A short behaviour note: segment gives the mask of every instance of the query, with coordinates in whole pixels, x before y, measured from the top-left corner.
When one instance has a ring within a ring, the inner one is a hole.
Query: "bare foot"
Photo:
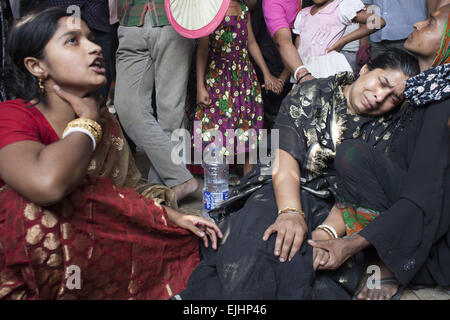
[[[182,184],[172,187],[173,192],[174,192],[176,200],[179,201],[187,196],[192,193],[196,191],[199,186],[199,182],[194,178],[191,178],[191,179]]]
[[[368,289],[368,282],[357,296],[357,300],[389,300],[396,294],[399,289],[399,284],[395,280],[394,275],[380,259],[378,259],[377,264],[380,268],[380,273],[381,281],[392,278],[392,281],[385,281],[385,283],[381,283],[380,288]]]

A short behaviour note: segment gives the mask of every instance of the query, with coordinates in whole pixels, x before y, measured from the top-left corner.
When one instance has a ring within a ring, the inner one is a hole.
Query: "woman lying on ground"
[[[93,42],[92,35],[86,24],[78,18],[71,17],[62,9],[51,8],[23,18],[10,31],[7,48],[12,63],[4,74],[9,96],[17,98],[0,104],[0,266],[0,299],[164,299],[183,289],[190,274],[199,261],[197,237],[201,237],[207,247],[209,237],[214,248],[221,233],[215,224],[201,217],[185,215],[136,193],[140,178],[118,123],[104,108],[100,108],[90,93],[105,83],[106,79],[100,47]],[[148,195],[153,192],[143,187]]]
[[[314,244],[319,248],[326,249],[320,269],[336,269],[349,257],[361,250],[372,245],[381,259],[372,263],[381,266],[381,287],[372,289],[365,286],[357,297],[361,299],[382,299],[399,298],[402,290],[408,284],[450,287],[450,194],[450,179],[448,175],[450,147],[449,133],[450,121],[450,4],[433,12],[428,20],[416,23],[412,32],[405,43],[405,48],[418,57],[422,73],[408,80],[405,93],[408,103],[403,107],[396,125],[401,132],[395,136],[388,151],[382,147],[370,148],[365,141],[351,140],[345,141],[339,146],[335,163],[339,184],[337,192],[346,218],[347,231],[354,235],[351,239]]]
[[[334,203],[335,173],[332,165],[336,147],[343,138],[358,136],[364,126],[369,134],[383,136],[393,129],[389,125],[391,117],[382,117],[376,126],[366,127],[374,118],[390,112],[403,101],[403,91],[406,80],[420,71],[417,60],[405,52],[397,50],[385,53],[364,68],[358,79],[352,73],[344,73],[325,79],[318,79],[295,86],[283,103],[274,129],[279,129],[279,151],[273,173],[273,184],[269,176],[264,176],[255,170],[241,181],[241,187],[233,192],[234,197],[213,215],[224,235],[217,251],[205,250],[200,263],[191,276],[186,289],[174,298],[189,299],[341,299],[351,298],[357,286],[361,272],[361,260],[358,256],[348,265],[335,272],[316,272],[313,268],[313,248],[303,243],[305,238],[322,239],[319,232],[314,231],[328,215]],[[373,104],[367,104],[365,98],[373,100]],[[238,201],[233,198],[245,202],[241,208]]]

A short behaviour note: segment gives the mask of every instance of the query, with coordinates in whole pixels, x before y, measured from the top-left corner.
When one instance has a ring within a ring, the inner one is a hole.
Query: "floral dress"
[[[217,146],[221,147],[222,152],[226,155],[247,152],[251,149],[256,149],[260,129],[263,127],[263,111],[261,89],[253,66],[250,60],[248,48],[248,7],[241,4],[241,14],[237,16],[226,16],[221,24],[210,36],[209,41],[207,73],[205,77],[206,85],[212,104],[208,107],[197,105],[194,120],[194,145],[197,149],[201,143],[203,149],[213,142]],[[197,137],[201,136],[201,140]]]

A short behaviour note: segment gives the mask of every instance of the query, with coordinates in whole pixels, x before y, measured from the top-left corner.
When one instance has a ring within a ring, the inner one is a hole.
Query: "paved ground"
[[[442,288],[437,287],[435,288],[425,288],[417,290],[406,289],[401,296],[401,300],[450,300],[450,294],[446,293]],[[195,209],[202,210],[202,197],[203,181],[201,177],[196,176],[197,179],[201,184],[200,188],[193,194],[184,199],[179,205],[181,207],[190,207]],[[147,158],[144,153],[138,152],[135,156],[137,166],[144,176],[148,174],[149,162]]]

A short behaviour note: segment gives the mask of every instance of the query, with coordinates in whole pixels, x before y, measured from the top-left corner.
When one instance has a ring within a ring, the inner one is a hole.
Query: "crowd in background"
[[[314,21],[303,22],[303,37],[317,37],[316,30],[322,28],[328,35],[321,35],[326,43],[320,47],[319,40],[305,46],[309,39],[302,43],[297,57],[289,58],[273,31],[279,19],[270,6],[278,6],[277,1],[241,1],[251,16],[251,39],[246,32],[242,41],[247,42],[254,39],[262,56],[250,51],[247,75],[240,73],[238,77],[254,81],[239,91],[226,91],[224,86],[215,94],[219,80],[226,86],[229,81],[217,73],[219,66],[214,65],[214,70],[202,65],[214,58],[208,52],[208,43],[184,38],[177,34],[168,21],[162,0],[147,1],[105,0],[47,0],[29,1],[11,0],[3,3],[5,15],[10,21],[38,8],[49,5],[67,8],[72,5],[79,6],[81,13],[102,49],[106,71],[107,83],[97,92],[117,114],[132,150],[137,146],[150,158],[151,168],[147,176],[149,182],[162,183],[173,188],[179,200],[199,187],[198,183],[186,167],[165,161],[170,155],[173,145],[170,139],[171,132],[179,128],[187,128],[195,135],[194,121],[201,121],[201,149],[214,140],[208,130],[225,134],[226,129],[251,129],[271,128],[276,118],[281,102],[291,89],[294,81],[296,67],[304,63],[312,74],[302,77],[301,81],[309,80],[311,76],[324,77],[343,71],[357,71],[366,62],[388,48],[401,48],[414,23],[426,19],[427,6],[437,5],[437,1],[430,0],[396,1],[379,1],[363,0],[364,4],[347,0],[337,8],[327,9],[345,11],[344,23],[329,33],[326,20],[319,17]],[[380,15],[387,27],[375,26],[373,30],[359,34],[354,33],[372,15]],[[302,15],[297,1],[287,1],[283,5],[289,7],[287,20],[296,33],[300,25],[294,26],[295,17]],[[237,153],[238,143],[244,143],[243,152],[247,153],[256,143],[245,136],[235,138],[236,143],[229,151]],[[345,38],[352,32],[355,36],[342,47],[336,45],[336,38]],[[199,98],[199,94],[205,96],[213,99],[214,109]],[[241,101],[233,103],[232,97],[225,101],[224,95],[239,94]],[[306,55],[323,55],[322,59],[312,63]],[[311,0],[300,1],[301,7],[306,8],[315,3]],[[244,166],[244,174],[252,168],[247,157]],[[333,55],[325,54],[335,49],[341,53]],[[198,168],[190,166],[191,172],[198,173]],[[366,17],[356,18],[357,11]],[[295,67],[290,67],[286,59],[290,60]],[[322,74],[318,74],[317,67],[322,68]],[[295,36],[290,39],[295,46]],[[299,58],[308,60],[301,64]],[[221,144],[225,146],[226,136]],[[245,102],[250,97],[253,101]]]

